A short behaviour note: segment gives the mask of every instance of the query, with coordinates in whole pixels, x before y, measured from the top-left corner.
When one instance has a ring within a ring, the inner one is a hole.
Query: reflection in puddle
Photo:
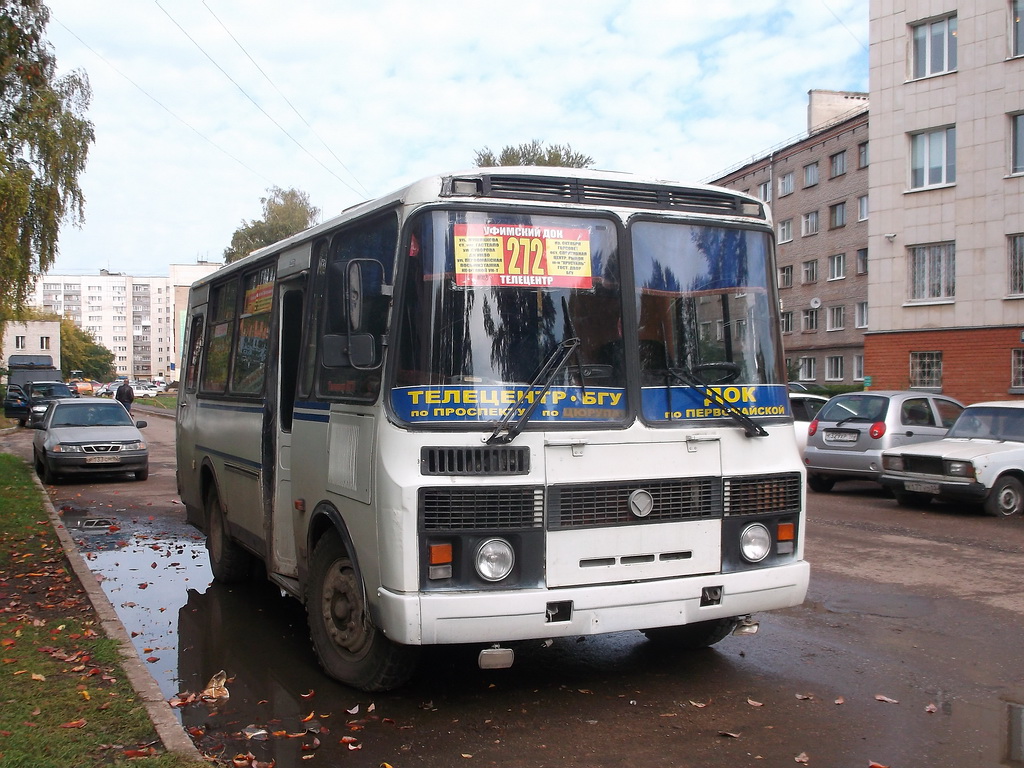
[[[1015,768],[1024,765],[1024,705],[1013,703],[1007,703],[1007,726],[1006,753],[1004,763]]]

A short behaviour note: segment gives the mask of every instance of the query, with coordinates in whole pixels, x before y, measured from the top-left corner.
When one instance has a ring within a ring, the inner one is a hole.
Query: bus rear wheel
[[[725,618],[672,627],[666,627],[643,630],[648,639],[657,644],[681,650],[696,650],[708,647],[717,643],[729,635],[737,625],[737,620],[733,618]]]
[[[315,547],[311,562],[306,605],[311,636],[320,664],[330,676],[353,687],[366,691],[382,691],[394,689],[406,683],[415,670],[419,655],[417,647],[400,645],[391,641],[374,625],[368,613],[361,581],[339,537],[332,532],[324,536]]]
[[[206,499],[207,534],[206,545],[214,578],[224,583],[235,583],[249,580],[253,570],[253,556],[230,538],[222,505],[216,488],[208,492]]]

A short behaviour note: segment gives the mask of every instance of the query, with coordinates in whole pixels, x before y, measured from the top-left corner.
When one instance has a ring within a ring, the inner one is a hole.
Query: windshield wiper
[[[745,436],[749,438],[768,436],[768,432],[749,417],[730,404],[715,390],[707,383],[687,369],[675,368],[668,368],[667,372],[668,376],[683,384],[694,388],[703,387],[708,398],[721,408],[736,422],[743,426]]]
[[[487,445],[511,443],[522,430],[549,389],[553,380],[566,364],[572,353],[580,344],[579,337],[571,337],[560,342],[544,362],[522,397],[511,403],[505,411],[486,441]],[[539,387],[540,391],[539,396],[534,396],[526,409],[513,424],[508,425],[524,398],[530,397]]]

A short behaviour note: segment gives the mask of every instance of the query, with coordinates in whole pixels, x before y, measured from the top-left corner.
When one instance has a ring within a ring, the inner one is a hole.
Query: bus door
[[[176,446],[179,490],[186,508],[188,522],[204,530],[203,500],[198,496],[200,485],[197,479],[199,469],[196,465],[196,433],[198,414],[197,393],[199,377],[199,362],[202,358],[202,350],[205,338],[205,324],[206,304],[194,307],[187,330],[187,337],[182,355],[183,377],[179,382],[176,428]],[[190,475],[189,479],[180,475]],[[193,499],[191,493],[197,494]]]
[[[269,568],[271,572],[293,577],[297,576],[297,567],[292,489],[292,425],[298,377],[300,351],[302,347],[302,326],[305,298],[305,280],[300,278],[280,283],[280,320],[277,381],[275,411],[277,415],[275,427],[275,440],[277,445],[273,504],[269,510],[270,557]]]

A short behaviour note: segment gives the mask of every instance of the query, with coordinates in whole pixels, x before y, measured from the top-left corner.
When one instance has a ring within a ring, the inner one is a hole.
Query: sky
[[[264,216],[261,200],[273,186],[306,192],[325,220],[358,202],[384,195],[422,177],[471,169],[477,151],[536,141],[566,145],[595,159],[594,167],[684,182],[705,181],[805,133],[808,90],[868,91],[868,0],[435,0],[276,0],[48,0],[51,16],[46,35],[62,72],[85,71],[93,92],[87,116],[97,133],[81,183],[86,200],[83,226],[63,228],[54,274],[96,274],[101,269],[141,276],[167,275],[169,265],[221,260],[236,228]]]

